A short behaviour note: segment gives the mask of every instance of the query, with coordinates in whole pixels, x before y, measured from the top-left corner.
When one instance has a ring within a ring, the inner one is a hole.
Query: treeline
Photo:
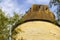
[[[11,31],[13,26],[19,23],[19,21],[22,21],[20,20],[22,16],[14,12],[14,15],[12,17],[6,16],[4,12],[0,9],[0,40],[9,40],[9,37],[11,37]]]

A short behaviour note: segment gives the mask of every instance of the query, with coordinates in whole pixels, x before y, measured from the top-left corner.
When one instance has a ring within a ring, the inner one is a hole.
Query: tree
[[[6,14],[0,9],[0,40],[9,40],[10,37],[11,39],[11,33],[12,35],[11,31],[13,26],[17,25],[20,21],[19,21],[21,17],[20,15],[14,12],[14,16],[12,17],[7,18],[9,17],[4,15]]]
[[[8,20],[7,15],[6,17],[4,12],[2,12],[1,8],[0,10],[0,40],[7,40],[8,36]]]
[[[10,16],[8,20],[9,24],[9,36],[10,34],[9,38],[11,38],[12,34],[12,30],[15,26],[21,22],[21,17],[23,17],[15,12],[14,13],[14,14],[11,18]]]
[[[60,0],[50,0],[50,7],[52,7],[52,5],[57,6],[57,13],[56,11],[58,19],[57,21],[59,25],[60,23]]]

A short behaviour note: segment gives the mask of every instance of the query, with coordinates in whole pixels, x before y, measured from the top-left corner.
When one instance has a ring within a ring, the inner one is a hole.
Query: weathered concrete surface
[[[16,40],[60,40],[60,28],[57,26],[51,23],[42,21],[32,21],[34,22],[30,21],[32,22],[27,22],[21,25],[17,26],[17,28],[15,28],[15,31],[18,33],[15,35],[13,35],[13,38]]]
[[[48,20],[54,22],[55,18],[54,14],[49,10],[48,5],[39,5],[33,4],[35,5],[31,5],[33,6],[28,10],[24,16],[23,15],[24,20],[37,19],[41,19]]]
[[[16,40],[60,40],[60,28],[58,26],[51,23],[40,21],[36,21],[34,22],[28,22],[21,25],[16,26],[16,29],[15,27],[13,33],[12,37],[13,39],[11,40],[15,39]],[[37,5],[36,4],[32,5],[32,6],[26,13],[23,17],[23,21],[33,19],[41,19],[48,20],[52,22],[56,21],[55,20],[54,14],[50,11],[47,5]],[[15,35],[15,33],[16,33],[16,34]]]

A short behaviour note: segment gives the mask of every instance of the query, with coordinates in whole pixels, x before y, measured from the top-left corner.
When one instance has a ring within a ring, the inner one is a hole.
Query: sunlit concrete
[[[15,30],[16,31],[19,33],[15,35],[15,39],[18,40],[60,40],[60,28],[58,26],[48,22],[38,21],[30,21],[32,22],[27,22],[18,26]]]

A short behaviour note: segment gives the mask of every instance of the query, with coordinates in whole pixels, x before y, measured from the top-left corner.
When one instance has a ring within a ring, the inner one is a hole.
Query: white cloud
[[[10,13],[8,14],[12,15],[14,11],[18,13],[25,13],[26,9],[27,11],[29,7],[31,4],[48,4],[50,2],[47,0],[42,1],[44,0],[26,0],[24,4],[23,2],[21,6],[21,4],[18,4],[17,0],[2,0],[1,4],[0,2],[0,7],[2,7],[2,9],[6,14]],[[22,1],[23,0],[21,0],[21,1]]]
[[[2,7],[2,9],[6,14],[10,13],[9,14],[13,13],[14,9],[14,4],[10,1],[12,0],[4,0],[0,3],[0,7]]]
[[[25,4],[21,5],[18,5],[16,1],[16,0],[15,1],[9,0],[3,0],[0,4],[0,8],[2,8],[2,10],[7,14],[5,15],[10,14],[12,17],[13,13],[13,12],[22,13],[24,13],[25,10],[24,9]]]
[[[27,0],[27,3],[33,4],[31,3],[36,4],[49,4],[50,0]]]
[[[33,0],[26,0],[26,3],[33,4],[36,2]]]

